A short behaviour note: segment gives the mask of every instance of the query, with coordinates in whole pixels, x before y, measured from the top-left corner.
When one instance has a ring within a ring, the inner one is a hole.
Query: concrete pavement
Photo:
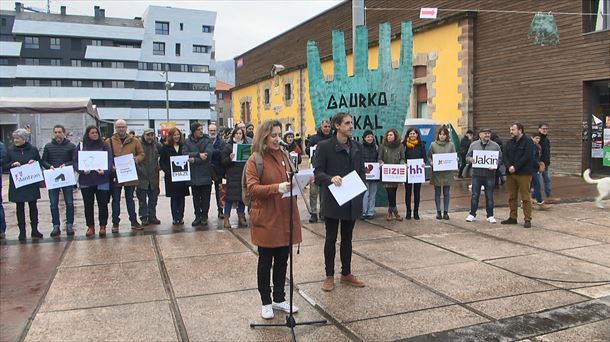
[[[549,211],[535,211],[532,230],[519,225],[505,226],[483,222],[468,223],[464,221],[469,201],[465,182],[457,183],[453,190],[451,221],[434,220],[433,201],[428,185],[423,187],[422,221],[387,222],[383,217],[383,208],[377,208],[378,218],[358,222],[354,234],[353,272],[366,282],[366,288],[353,288],[336,282],[336,289],[328,294],[320,289],[324,274],[323,258],[324,228],[323,223],[309,224],[302,204],[303,241],[295,258],[296,305],[302,309],[295,316],[297,322],[324,318],[330,322],[323,326],[300,326],[295,329],[299,340],[468,340],[607,341],[610,337],[610,201],[605,200],[605,211],[584,200],[593,197],[593,189],[575,177],[561,177],[554,181],[556,195],[569,202],[553,206]],[[133,234],[125,224],[119,236],[85,239],[80,199],[76,201],[79,224],[75,239],[49,239],[50,226],[40,225],[46,238],[37,243],[18,244],[16,239],[13,204],[5,203],[9,220],[8,241],[2,241],[0,249],[0,340],[55,341],[112,340],[139,341],[290,340],[290,334],[287,328],[249,328],[251,322],[261,323],[260,301],[256,287],[256,256],[247,229],[222,230],[218,219],[210,219],[210,227],[195,229],[189,226],[193,205],[187,200],[187,225],[178,229],[171,227],[167,199],[162,198],[159,205],[161,225]],[[506,194],[497,193],[496,218],[506,218],[507,210],[501,203]],[[49,222],[48,202],[42,199],[39,203],[41,222]],[[274,323],[283,323],[285,315],[277,313]]]

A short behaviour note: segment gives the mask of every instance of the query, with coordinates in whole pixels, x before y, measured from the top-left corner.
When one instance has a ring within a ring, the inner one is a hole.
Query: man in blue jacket
[[[189,161],[191,164],[191,179],[190,183],[194,209],[195,213],[195,219],[192,223],[193,228],[200,225],[207,225],[212,183],[210,163],[213,151],[213,145],[211,140],[204,133],[203,126],[200,122],[196,122],[191,125],[191,134],[185,142],[183,149],[183,154],[189,156]]]

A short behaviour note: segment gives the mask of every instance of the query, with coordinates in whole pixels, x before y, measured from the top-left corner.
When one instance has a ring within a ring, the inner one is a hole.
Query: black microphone
[[[285,147],[289,147],[289,143],[288,145],[285,141],[281,140],[279,142],[280,145]]]

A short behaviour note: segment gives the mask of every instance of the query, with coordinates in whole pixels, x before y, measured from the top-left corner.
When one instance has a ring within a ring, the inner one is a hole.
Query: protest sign
[[[380,180],[381,171],[380,164],[378,163],[373,163],[365,162],[365,176],[367,181],[378,180]]]
[[[78,153],[78,171],[104,170],[108,170],[108,151],[84,151],[80,150]]]
[[[38,161],[31,164],[26,164],[16,167],[10,169],[11,175],[15,188],[20,188],[20,187],[39,182],[44,180],[43,174]]]
[[[62,188],[67,186],[71,186],[76,184],[76,179],[75,179],[73,166],[69,165],[62,168],[58,168],[46,170],[43,171],[46,186],[49,190],[58,188]]]
[[[188,161],[189,157],[190,156],[184,155],[180,156],[170,156],[171,176],[172,182],[176,182],[189,181],[191,180],[190,173],[190,165]]]
[[[493,151],[473,150],[473,159],[472,168],[497,169],[498,167],[499,151]]]
[[[384,164],[381,169],[382,177],[382,182],[390,182],[403,183],[407,181],[407,168],[405,164]]]
[[[131,153],[126,155],[117,157],[114,158],[115,170],[116,168],[117,182],[120,183],[124,183],[132,181],[138,180],[137,170],[135,164],[134,156]]]
[[[433,164],[433,171],[454,171],[458,170],[458,162],[457,153],[439,153],[435,154],[432,154]]]
[[[415,183],[425,183],[425,165],[423,159],[407,159],[407,182],[412,184]]]
[[[352,171],[347,175],[342,178],[342,182],[341,186],[337,186],[333,183],[328,186],[331,193],[339,205],[341,206],[359,195],[367,190],[365,185],[356,171]]]
[[[243,162],[247,161],[251,153],[251,145],[249,144],[233,144],[233,154],[234,156],[232,160],[234,161]]]

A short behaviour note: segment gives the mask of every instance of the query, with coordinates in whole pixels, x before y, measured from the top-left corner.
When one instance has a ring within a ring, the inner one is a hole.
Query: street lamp
[[[173,87],[174,83],[169,81],[168,76],[168,71],[164,71],[160,73],[159,72],[160,76],[165,77],[165,81],[164,85],[166,92],[166,121],[169,122],[169,89]]]

